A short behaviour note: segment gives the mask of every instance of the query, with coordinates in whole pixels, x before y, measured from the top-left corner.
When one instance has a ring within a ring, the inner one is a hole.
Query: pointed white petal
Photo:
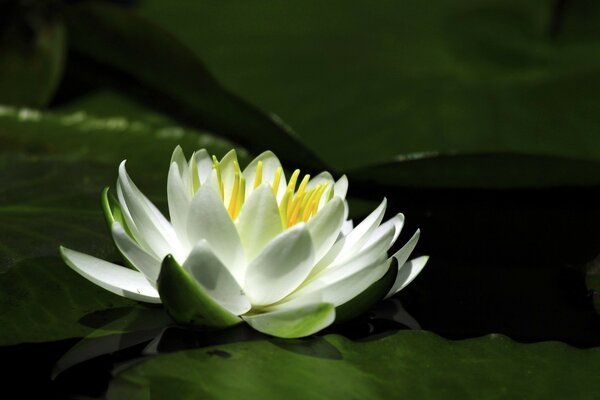
[[[345,199],[346,197],[347,192],[348,188],[348,180],[345,174],[339,180],[335,182],[334,187],[334,196],[341,197],[339,198]]]
[[[276,174],[277,169],[282,166],[279,160],[271,151],[265,151],[250,162],[243,172],[246,182],[246,196],[253,192],[257,166],[259,161],[262,161],[263,165],[262,170],[262,181],[272,185]],[[282,172],[276,195],[278,201],[283,197],[287,184],[284,174]]]
[[[283,231],[278,205],[274,194],[271,187],[266,183],[262,183],[250,196],[246,201],[241,209],[237,224],[238,231],[243,245],[247,261],[253,260],[264,248],[268,242]]]
[[[202,240],[195,246],[185,262],[183,266],[200,284],[213,299],[229,312],[236,315],[240,315],[249,311],[251,307],[250,303],[235,279],[228,270],[212,251],[207,241]]]
[[[239,236],[234,224],[224,206],[220,197],[211,185],[205,185],[200,188],[193,199],[188,216],[188,221],[187,230],[189,237],[190,243],[194,244],[204,239],[208,242],[213,252],[229,270],[239,283],[242,283],[244,278],[245,263],[243,249]]]
[[[142,273],[117,265],[102,260],[89,255],[65,248],[61,247],[61,254],[64,261],[74,270],[87,279],[101,287],[111,292],[124,297],[140,301],[152,303],[160,303],[160,298],[155,288],[151,286]]]
[[[357,253],[362,248],[373,232],[380,224],[386,209],[387,200],[385,198],[378,207],[349,233],[344,237],[337,241],[331,249],[319,263],[316,268],[318,270],[325,268],[330,264],[336,263],[341,263],[349,259]]]
[[[335,319],[335,310],[332,304],[323,303],[301,305],[296,308],[288,308],[251,316],[246,316],[242,317],[248,324],[258,331],[278,337],[287,338],[297,338],[307,336],[317,332],[325,328],[333,323]]]
[[[385,298],[388,298],[401,290],[414,280],[418,274],[419,274],[426,264],[429,258],[428,256],[424,256],[411,260],[398,268],[398,273],[395,281]]]
[[[314,252],[310,235],[304,224],[298,224],[275,237],[255,259],[248,266],[244,288],[253,305],[268,305],[281,299],[298,287],[308,275],[313,265]]]
[[[291,296],[290,305],[294,301],[302,301],[302,297],[318,295],[322,296],[323,301],[334,304],[337,307],[357,296],[365,290],[372,284],[384,276],[388,270],[391,260],[387,259],[370,265],[340,279],[329,282],[321,278],[315,280]]]
[[[386,221],[376,228],[365,244],[367,246],[379,239],[382,235],[387,234],[388,230],[393,226],[395,232],[392,240],[390,246],[394,244],[398,237],[401,231],[404,224],[404,215],[400,213]]]
[[[341,231],[342,236],[345,236],[352,231],[353,227],[354,227],[353,222],[352,220],[345,220],[342,226]]]
[[[199,180],[203,185],[209,177],[213,169],[213,165],[211,157],[205,149],[201,149],[194,153],[194,157],[197,167],[197,172]]]
[[[188,190],[181,177],[177,164],[175,162],[171,164],[169,172],[167,186],[168,203],[169,209],[170,219],[177,236],[179,240],[186,250],[189,251],[190,244],[188,240],[187,229],[187,220],[191,199],[191,190]]]
[[[417,230],[404,246],[392,256],[398,261],[398,265],[401,266],[407,261],[415,247],[419,239],[420,235],[420,231],[418,228]]]
[[[309,190],[321,184],[327,184],[327,190],[329,190],[333,188],[334,184],[334,180],[332,176],[329,172],[324,171],[315,176],[310,179],[306,186],[306,190]]]
[[[158,258],[162,259],[168,254],[174,254],[181,257],[182,249],[172,226],[164,217],[156,207],[146,198],[130,179],[125,168],[125,161],[123,161],[119,168],[118,191],[120,203],[127,207],[130,218],[135,221],[136,233],[136,239],[145,247],[147,251],[152,251]]]
[[[125,231],[119,222],[115,221],[111,227],[112,236],[117,247],[123,255],[131,264],[134,267],[143,274],[154,287],[160,271],[161,260],[150,254],[140,247]]]
[[[344,204],[342,200],[338,198],[334,198],[326,204],[324,208],[317,213],[314,217],[309,220],[307,227],[312,238],[315,251],[315,261],[319,261],[330,249],[336,240],[338,236],[344,220]]]

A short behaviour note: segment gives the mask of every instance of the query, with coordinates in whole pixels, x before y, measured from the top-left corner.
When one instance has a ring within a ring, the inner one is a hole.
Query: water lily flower
[[[176,323],[213,328],[224,328],[244,321],[257,330],[275,336],[288,338],[307,336],[327,327],[344,314],[363,311],[365,302],[369,305],[399,291],[412,281],[426,264],[427,256],[407,261],[418,240],[419,230],[390,258],[387,252],[397,239],[403,226],[404,217],[401,213],[382,223],[386,205],[386,199],[355,228],[348,218],[348,206],[345,198],[349,182],[345,176],[336,181],[326,171],[312,178],[295,170],[288,179],[277,157],[267,150],[241,170],[234,149],[219,160],[203,149],[195,152],[188,161],[178,146],[172,156],[168,177],[167,188],[170,222],[139,190],[128,175],[124,161],[120,164],[115,197],[106,188],[103,193],[103,208],[116,246],[122,255],[126,266],[117,265],[61,246],[62,257],[71,268],[94,283],[116,294],[143,302],[162,303]]]

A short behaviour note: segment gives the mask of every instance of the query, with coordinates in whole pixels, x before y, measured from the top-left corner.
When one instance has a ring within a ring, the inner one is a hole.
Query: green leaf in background
[[[296,342],[308,348],[314,343],[315,351],[296,351],[289,340],[282,344],[278,340],[235,343],[159,356],[142,361],[120,373],[109,388],[107,399],[153,400],[177,398],[230,399],[234,398],[265,399],[384,399],[395,398],[428,399],[452,398],[461,399],[514,398],[564,399],[568,398],[593,399],[600,390],[597,372],[600,367],[600,349],[579,350],[560,343],[520,344],[500,335],[494,335],[461,341],[449,341],[425,331],[403,331],[371,342],[355,342],[333,335]],[[323,341],[330,345],[328,351],[321,352]]]
[[[66,37],[64,24],[58,12],[56,1],[33,0],[35,1],[15,0],[0,2],[0,103],[33,106],[44,106],[49,102],[62,76],[66,47]]]
[[[342,2],[295,1],[276,3],[270,1],[228,2],[147,0],[140,4],[139,13],[168,29],[197,53],[226,85],[263,108],[275,111],[298,131],[310,148],[338,169],[348,170],[393,160],[398,156],[433,154],[427,158],[390,165],[389,181],[397,185],[511,187],[516,167],[510,167],[513,160],[523,171],[514,186],[547,186],[557,184],[597,184],[597,178],[583,176],[597,172],[598,166],[588,162],[600,160],[600,135],[595,134],[600,123],[600,38],[596,30],[598,12],[587,12],[581,1],[564,1],[565,19],[556,1],[472,0],[424,2],[420,1]],[[545,177],[548,164],[559,177]],[[507,157],[491,156],[491,162],[480,154],[503,154]],[[441,176],[431,176],[441,167]],[[506,176],[500,172],[509,165]]]
[[[201,127],[226,136],[256,152],[269,149],[279,154],[281,158],[301,167],[317,168],[324,166],[276,116],[265,114],[226,90],[214,79],[197,56],[175,38],[150,22],[127,10],[104,2],[92,1],[70,5],[67,9],[67,23],[70,35],[70,45],[75,52],[127,76],[131,80],[141,85],[152,93],[143,95],[142,100],[149,101],[159,108],[167,108],[174,114]]]
[[[179,127],[161,116],[128,105],[127,101],[105,93],[86,99],[86,111],[72,108],[56,114],[23,108],[0,106],[0,234],[0,336],[0,345],[54,340],[85,335],[95,329],[79,321],[90,313],[113,308],[128,307],[135,303],[112,294],[90,283],[69,269],[58,256],[58,246],[63,245],[120,263],[104,221],[100,200],[102,188],[116,181],[118,162],[127,157],[132,176],[143,191],[160,205],[164,205],[167,167],[174,147],[179,143],[189,152],[203,146],[211,152],[222,155],[232,147],[229,143],[210,135]],[[110,115],[111,105],[127,110],[128,117],[94,116],[89,110],[104,105],[104,115]]]

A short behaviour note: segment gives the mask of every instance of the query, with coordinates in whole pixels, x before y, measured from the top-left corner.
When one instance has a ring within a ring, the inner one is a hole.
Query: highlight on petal
[[[222,306],[209,294],[207,290],[194,279],[187,270],[180,266],[172,256],[168,255],[163,261],[158,281],[158,290],[165,308],[171,317],[179,324],[213,328],[225,328],[241,322],[240,318],[230,312]]]
[[[170,219],[177,236],[179,240],[185,248],[189,248],[190,244],[188,241],[187,232],[187,220],[191,199],[191,188],[187,188],[179,172],[179,166],[173,161],[169,170],[167,185],[168,206],[169,208]]]
[[[272,240],[269,244],[248,266],[244,288],[253,305],[266,305],[276,302],[286,296],[300,285],[308,275],[313,265],[314,255],[312,240],[305,224],[299,224],[282,233]]]
[[[279,208],[271,187],[267,183],[263,183],[255,190],[251,194],[242,207],[240,213],[237,224],[237,228],[243,245],[247,261],[251,261],[262,251],[269,241],[282,232],[283,228],[279,212]]]
[[[183,266],[198,283],[202,286],[206,293],[224,308],[231,313],[237,315],[243,314],[250,310],[251,304],[234,278],[229,271],[211,250],[207,241],[202,240],[195,246],[185,262]]]
[[[187,227],[187,231],[190,243],[197,243],[202,240],[206,240],[210,245],[213,252],[223,263],[229,270],[239,283],[243,282],[245,271],[245,267],[244,252],[241,241],[235,226],[225,208],[221,199],[214,189],[209,184],[201,187],[192,201],[188,216]]]
[[[101,287],[117,295],[135,300],[152,303],[160,303],[161,300],[157,291],[148,281],[142,273],[117,265],[108,262],[89,255],[65,248],[61,246],[60,249],[61,255],[66,264],[82,276]]]
[[[332,303],[317,303],[315,304],[307,304],[294,308],[285,308],[265,313],[242,317],[250,326],[259,331],[271,335],[283,338],[295,338],[304,337],[315,333],[325,328],[333,323],[335,319],[335,309]]]
[[[327,203],[323,209],[319,211],[315,217],[308,221],[307,226],[312,239],[315,250],[315,260],[318,261],[328,252],[336,240],[338,236],[344,220],[344,202],[338,198],[334,198]]]

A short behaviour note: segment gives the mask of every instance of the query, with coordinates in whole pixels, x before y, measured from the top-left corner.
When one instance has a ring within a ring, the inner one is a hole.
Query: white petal
[[[420,235],[420,230],[418,229],[402,248],[395,253],[392,257],[396,258],[400,267],[407,261],[415,247],[419,239]]]
[[[219,163],[220,167],[221,175],[223,186],[223,204],[229,204],[231,197],[235,180],[235,171],[234,162],[237,163],[237,155],[234,149],[232,149],[221,159]]]
[[[125,167],[125,161],[123,161],[119,168],[118,190],[119,200],[122,205],[126,206],[128,212],[126,216],[130,217],[131,221],[127,220],[128,226],[130,222],[134,222],[137,232],[135,232],[136,238],[147,250],[153,252],[158,258],[162,259],[168,254],[173,254],[177,256],[181,256],[183,252],[172,225],[168,222],[160,212],[139,190],[131,180],[127,174]]]
[[[191,193],[184,183],[180,174],[178,165],[175,162],[171,164],[169,171],[167,186],[168,202],[170,218],[171,222],[179,240],[185,248],[184,252],[189,251],[190,244],[188,240],[187,229],[187,221],[191,200]]]
[[[311,304],[306,304],[293,308],[280,309],[270,312],[249,316],[242,317],[248,324],[258,331],[275,336],[285,338],[297,338],[307,336],[317,332],[325,328],[333,323],[335,319],[335,309],[331,304],[323,303],[315,303]]]
[[[315,280],[292,296],[289,301],[289,305],[293,305],[295,301],[302,302],[304,296],[311,296],[318,295],[322,296],[323,301],[334,304],[337,307],[357,296],[365,290],[372,284],[384,276],[388,270],[391,260],[387,259],[382,262],[361,269],[339,280],[332,282],[327,282],[323,280]]]
[[[262,161],[263,165],[262,170],[262,182],[266,182],[272,185],[277,169],[282,166],[279,160],[271,151],[265,151],[250,162],[243,172],[246,182],[246,195],[248,196],[254,189],[254,182],[256,174],[256,169],[259,161]],[[278,202],[283,197],[287,184],[284,173],[282,172],[276,195]]]
[[[308,275],[313,265],[314,255],[311,237],[304,224],[298,224],[274,238],[267,246],[248,266],[244,288],[253,305],[268,305],[281,299],[298,287]]]
[[[194,244],[204,239],[208,242],[213,252],[229,270],[239,283],[243,282],[245,266],[243,248],[237,231],[234,224],[224,206],[220,197],[214,189],[209,185],[205,185],[200,188],[193,199],[188,216],[188,223],[187,230],[190,242]]]
[[[115,221],[111,226],[111,230],[114,241],[118,249],[129,262],[148,279],[151,284],[155,287],[160,271],[161,261],[141,248],[125,231],[119,222]]]
[[[334,184],[334,180],[331,174],[330,173],[325,171],[320,173],[314,177],[310,179],[306,186],[307,191],[321,184],[326,184],[328,185],[327,190],[329,190],[333,188]]]
[[[386,221],[376,228],[371,236],[364,245],[367,246],[379,239],[379,237],[387,233],[389,229],[393,226],[395,232],[392,240],[390,246],[396,241],[401,231],[404,224],[404,215],[400,213]]]
[[[336,240],[338,236],[344,220],[344,202],[338,198],[334,198],[326,204],[324,208],[317,213],[314,217],[309,220],[307,227],[312,238],[315,251],[315,260],[318,261],[328,252]]]
[[[341,231],[342,236],[345,236],[352,231],[353,227],[353,221],[351,220],[345,220],[343,224],[341,230]]]
[[[339,180],[335,182],[334,187],[334,196],[341,197],[339,198],[345,199],[346,197],[347,192],[348,188],[348,180],[345,174]]]
[[[196,163],[197,167],[197,172],[199,180],[203,185],[209,177],[213,169],[213,165],[211,157],[205,149],[202,149],[195,152],[193,157]]]
[[[173,152],[171,159],[171,166],[174,162],[177,166],[177,172],[185,186],[186,190],[191,194],[191,187],[189,186],[190,178],[190,171],[188,163],[183,152],[182,148],[178,145]]]
[[[276,199],[271,188],[268,183],[264,183],[251,194],[244,204],[240,212],[237,224],[237,228],[243,245],[247,261],[251,261],[262,251],[269,241],[282,232],[283,228]]]
[[[388,298],[401,290],[414,280],[418,274],[419,274],[426,264],[429,258],[428,256],[423,256],[412,260],[404,264],[398,268],[398,273],[395,281],[385,298]]]
[[[135,300],[153,303],[160,303],[160,298],[155,288],[151,286],[142,273],[117,265],[107,262],[89,255],[61,247],[61,254],[64,260],[71,268],[90,281],[107,290],[118,295]]]
[[[201,240],[194,248],[183,265],[190,273],[203,287],[210,296],[225,309],[233,314],[238,315],[245,313],[250,310],[251,306],[249,301],[236,281],[229,271],[215,255],[212,251],[207,241]]]

